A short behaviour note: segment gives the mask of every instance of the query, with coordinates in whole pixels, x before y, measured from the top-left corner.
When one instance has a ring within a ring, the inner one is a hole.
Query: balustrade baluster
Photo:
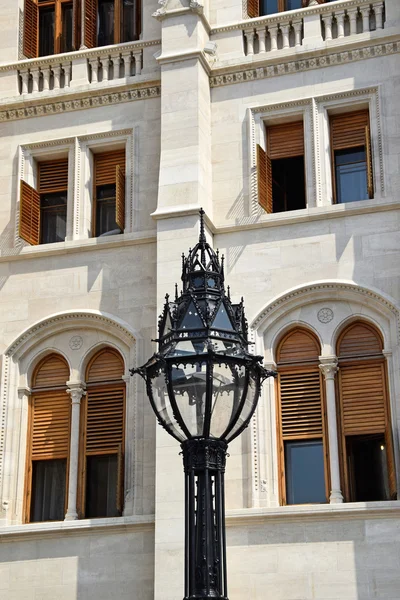
[[[338,38],[343,38],[344,36],[344,26],[345,12],[343,11],[336,11],[335,14],[337,22],[338,30]]]
[[[350,35],[355,35],[357,32],[357,20],[358,10],[356,6],[355,8],[351,8],[347,10],[348,14],[350,23]]]
[[[250,56],[254,55],[254,31],[255,30],[251,29],[250,30],[246,30],[245,33],[247,41],[247,55]]]
[[[271,51],[276,51],[278,48],[277,44],[278,32],[278,27],[276,26],[271,26],[269,28],[271,43]]]
[[[40,72],[41,72],[39,68],[36,68],[32,73],[33,82],[32,87],[32,93],[39,92],[39,90]]]
[[[361,10],[363,25],[363,33],[365,33],[370,31],[369,18],[370,12],[370,8],[369,6],[359,9]]]
[[[374,5],[376,28],[377,30],[382,29],[383,29],[383,2],[381,2]]]
[[[302,44],[301,33],[302,35],[302,21],[295,21],[297,22],[293,22],[293,25],[295,33],[295,47],[300,47]]]
[[[329,14],[327,15],[323,15],[322,18],[325,28],[325,41],[329,41],[332,40],[332,16],[333,15]]]
[[[266,52],[266,31],[265,26],[261,28],[257,29],[258,38],[259,42],[259,53],[263,53],[262,54]]]
[[[98,58],[96,58],[90,61],[92,77],[91,78],[91,83],[97,83],[98,81],[98,67],[99,63],[98,62]]]
[[[290,47],[289,44],[289,37],[290,25],[288,24],[283,24],[285,25],[281,25],[282,36],[283,42],[283,49],[286,49]]]
[[[49,66],[43,70],[43,91],[48,91],[50,88],[50,79],[52,71],[51,67]]]
[[[142,52],[141,50],[137,52],[135,52],[133,53],[133,57],[135,61],[135,74],[136,76],[141,75],[142,67]]]
[[[29,77],[29,71],[27,70],[25,71],[21,71],[20,73],[22,81],[22,94],[26,94],[28,93]]]
[[[52,89],[60,89],[61,85],[61,81],[62,67],[61,65],[56,65],[53,71],[54,73],[54,88]]]

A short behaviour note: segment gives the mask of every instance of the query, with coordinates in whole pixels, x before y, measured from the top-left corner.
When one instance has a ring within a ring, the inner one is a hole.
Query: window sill
[[[88,519],[55,522],[35,523],[0,527],[0,543],[25,538],[50,537],[59,538],[60,534],[73,535],[81,534],[86,532],[91,533],[102,532],[103,534],[127,531],[134,531],[153,530],[154,526],[154,515],[145,515],[143,516],[136,516],[112,518]]]
[[[128,233],[111,236],[76,240],[33,246],[27,246],[17,249],[5,249],[0,256],[0,262],[4,262],[46,256],[72,254],[79,252],[101,250],[123,246],[127,246],[152,243],[156,243],[156,235],[154,231],[144,231],[140,232]]]
[[[226,522],[228,527],[235,527],[239,525],[247,525],[251,526],[261,524],[270,521],[275,523],[281,521],[286,522],[318,520],[338,519],[340,520],[378,518],[400,518],[400,501],[382,501],[382,502],[327,504],[284,506],[272,508],[249,509],[227,511],[226,516]]]

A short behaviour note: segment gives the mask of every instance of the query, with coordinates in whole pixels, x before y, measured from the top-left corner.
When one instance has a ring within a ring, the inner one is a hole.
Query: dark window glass
[[[66,236],[67,197],[67,191],[63,192],[58,192],[50,194],[41,194],[41,244],[64,241]]]
[[[72,51],[73,41],[73,5],[68,3],[62,5],[62,29],[61,48],[61,52],[68,52]]]
[[[193,329],[200,328],[204,327],[203,323],[192,300],[186,312],[184,318],[180,326],[185,329]]]
[[[120,231],[115,219],[116,217],[116,188],[115,184],[108,184],[110,185],[97,186],[96,191],[96,235],[99,236],[112,231]]]
[[[326,502],[323,447],[322,441],[285,442],[285,457],[287,497],[287,504],[322,503]]]
[[[101,46],[114,44],[114,0],[98,0],[98,45]]]
[[[65,514],[66,469],[66,460],[55,460],[33,461],[32,468],[32,489],[31,522],[35,522],[60,520],[64,520]]]
[[[337,202],[340,203],[356,201],[368,199],[367,166],[365,149],[362,147],[353,149],[345,150],[335,151],[335,165],[336,187]]]
[[[120,516],[117,507],[117,491],[118,477],[117,473],[118,465],[118,459],[117,455],[110,455],[108,456],[91,456],[87,457],[86,504],[86,509],[85,514],[86,518],[107,517],[111,517]]]
[[[261,0],[260,5],[260,14],[262,15],[266,15],[276,13],[278,12],[278,0]]]
[[[348,464],[351,501],[358,501],[362,502],[375,501],[390,500],[389,481],[387,463],[386,446],[384,436],[381,435],[352,436],[346,439],[348,459]]]
[[[293,10],[297,9],[302,8],[302,0],[286,0],[286,10]]]
[[[305,188],[304,156],[299,157],[276,159],[272,161],[273,199],[273,213],[302,209],[306,206]]]
[[[44,56],[54,54],[54,42],[55,20],[55,11],[54,7],[50,7],[46,8],[41,8],[39,11],[39,56]]]
[[[212,326],[213,327],[222,329],[231,330],[233,329],[230,319],[226,311],[224,304],[222,303],[219,308],[217,313],[213,321]]]
[[[124,42],[132,41],[135,39],[134,14],[134,0],[123,0],[123,4],[122,8],[123,12],[122,19],[122,37],[121,41]]]

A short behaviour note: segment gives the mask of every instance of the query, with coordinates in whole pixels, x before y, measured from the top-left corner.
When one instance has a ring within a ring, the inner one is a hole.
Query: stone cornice
[[[156,59],[158,63],[162,65],[167,64],[184,62],[189,60],[198,59],[201,63],[203,67],[206,71],[209,76],[211,74],[211,68],[209,62],[208,62],[204,52],[201,50],[189,50],[191,51],[173,53],[169,54],[163,54]]]
[[[69,144],[73,144],[77,138],[75,135],[74,137],[55,139],[45,141],[37,143],[25,144],[21,146],[22,150],[31,151],[46,148],[61,146],[65,146]],[[127,129],[108,131],[81,136],[77,136],[80,141],[89,141],[101,139],[107,139],[117,137],[122,137],[132,135],[133,131],[132,127]]]
[[[377,44],[351,48],[346,50],[341,49],[334,52],[329,49],[322,49],[317,56],[315,51],[302,53],[294,59],[279,60],[279,56],[273,57],[277,60],[272,63],[268,53],[259,60],[253,62],[247,66],[219,67],[214,69],[210,78],[210,87],[215,88],[240,83],[307,71],[350,63],[400,52],[400,38],[393,41],[389,41]]]
[[[144,48],[161,45],[161,40],[151,40],[147,41],[138,41],[99,47],[91,49],[85,49],[73,52],[53,55],[46,57],[30,59],[24,59],[16,62],[0,65],[0,72],[6,72],[10,70],[21,70],[29,68],[43,67],[56,64],[66,63],[85,58],[89,59],[99,57],[103,57],[131,51],[133,52],[138,51]]]
[[[50,98],[42,99],[18,101],[7,106],[7,109],[0,111],[0,122],[14,121],[19,119],[60,114],[77,110],[82,110],[90,108],[103,107],[122,103],[154,98],[160,97],[161,93],[160,81],[150,81],[134,85],[116,87],[111,90],[94,91],[68,95],[63,100],[59,99],[55,100]]]

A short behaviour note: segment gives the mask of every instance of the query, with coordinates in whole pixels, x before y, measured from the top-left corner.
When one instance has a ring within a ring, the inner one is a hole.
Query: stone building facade
[[[296,2],[244,2],[240,0],[146,0],[141,3],[115,0],[112,25],[104,16],[107,2],[0,0],[1,29],[0,100],[0,355],[0,597],[9,600],[132,600],[176,600],[183,592],[183,477],[179,447],[156,424],[141,383],[128,375],[151,354],[164,295],[172,292],[181,272],[181,255],[198,240],[200,206],[205,209],[209,240],[225,255],[226,275],[234,300],[243,294],[254,348],[279,375],[278,382],[268,381],[249,429],[231,445],[226,475],[229,599],[280,600],[400,600],[400,505],[396,495],[400,484],[400,233],[400,3],[396,0],[351,0]],[[122,389],[122,424],[108,450],[94,447],[107,437],[111,418],[99,408],[104,429],[99,437],[89,435],[96,398]],[[106,516],[91,503],[90,477],[104,466],[99,456],[108,456],[108,485],[116,489]],[[316,475],[304,470],[304,449],[316,456]],[[52,490],[50,463],[62,481],[61,492]],[[42,32],[54,20],[54,48]],[[63,518],[51,518],[55,506],[62,496]],[[114,167],[101,180],[103,164]],[[134,26],[121,26],[127,14]],[[375,449],[382,451],[378,469]]]

